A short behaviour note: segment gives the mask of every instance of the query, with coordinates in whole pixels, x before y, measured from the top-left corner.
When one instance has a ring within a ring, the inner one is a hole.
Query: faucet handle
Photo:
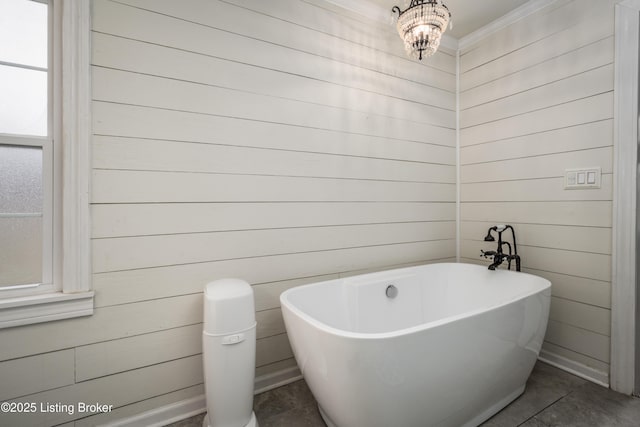
[[[487,251],[481,250],[481,255],[479,256],[486,258],[497,255],[496,254],[496,251]]]

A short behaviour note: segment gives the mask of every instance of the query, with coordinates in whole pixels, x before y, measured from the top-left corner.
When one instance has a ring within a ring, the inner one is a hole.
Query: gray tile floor
[[[516,400],[481,426],[486,427],[618,427],[640,427],[640,399],[622,395],[567,373],[544,363],[538,361],[527,384],[525,392]],[[326,427],[319,413],[314,399],[304,381],[301,380],[256,396],[254,400],[254,408],[260,427]],[[169,427],[198,427],[202,425],[203,414],[171,425]]]

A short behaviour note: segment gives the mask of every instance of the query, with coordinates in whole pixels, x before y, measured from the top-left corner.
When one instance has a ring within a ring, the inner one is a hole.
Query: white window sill
[[[0,300],[0,329],[5,328],[51,321],[76,317],[93,315],[93,303],[94,291],[89,292],[71,293],[66,294],[61,292]]]

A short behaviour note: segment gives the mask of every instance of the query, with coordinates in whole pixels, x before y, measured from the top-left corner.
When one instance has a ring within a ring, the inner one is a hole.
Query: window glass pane
[[[0,215],[32,213],[41,214],[43,209],[42,166],[42,149],[37,147],[29,147],[0,145]]]
[[[24,135],[43,136],[47,135],[47,72],[0,65],[0,133]]]
[[[0,287],[8,285],[40,283],[42,279],[42,232],[43,228],[42,209],[43,200],[42,177],[42,148],[32,147],[0,145]]]
[[[0,0],[0,61],[47,68],[48,60],[48,4],[27,0]]]
[[[42,279],[42,216],[24,217],[5,217],[0,214],[0,286],[41,283]]]

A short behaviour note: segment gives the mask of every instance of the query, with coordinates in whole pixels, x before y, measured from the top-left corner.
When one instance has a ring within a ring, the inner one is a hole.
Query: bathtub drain
[[[398,294],[398,290],[396,286],[392,284],[391,284],[387,286],[386,291],[386,296],[389,298],[395,298],[397,295]]]

